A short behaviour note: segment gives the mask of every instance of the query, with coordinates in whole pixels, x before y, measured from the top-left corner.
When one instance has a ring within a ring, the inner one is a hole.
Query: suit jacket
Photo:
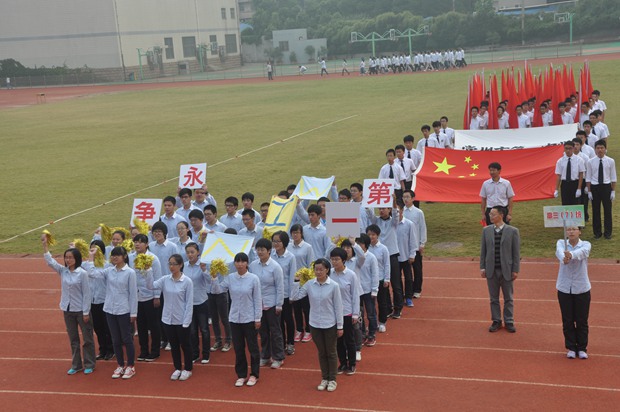
[[[506,280],[512,280],[512,272],[520,272],[520,237],[518,228],[508,225],[504,225],[500,246],[501,273]],[[481,241],[480,270],[485,269],[487,278],[492,278],[495,266],[495,238],[494,225],[489,225],[483,229]]]

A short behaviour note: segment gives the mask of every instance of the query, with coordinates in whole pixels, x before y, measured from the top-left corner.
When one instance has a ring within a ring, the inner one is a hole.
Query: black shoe
[[[105,354],[99,353],[96,357],[95,359],[98,360],[103,360],[105,358]]]
[[[513,323],[506,323],[505,325],[505,329],[510,333],[515,333],[516,331],[516,329]]]
[[[112,360],[115,356],[115,354],[113,353],[109,353],[105,355],[104,360],[109,361],[107,360]]]
[[[600,235],[594,235],[594,239],[599,239],[603,236],[599,234]]]
[[[347,369],[348,368],[344,365],[340,365],[337,370],[337,374],[340,375],[344,373]]]
[[[501,322],[494,321],[490,327],[489,328],[489,332],[494,332],[498,331],[501,327]]]
[[[139,354],[137,358],[138,361],[145,361],[146,359],[149,355],[147,354]]]
[[[352,366],[346,370],[346,375],[354,375],[356,371],[356,366]]]
[[[160,355],[158,354],[149,354],[151,355],[147,355],[144,360],[147,362],[153,362],[157,359],[158,359]]]
[[[166,345],[167,347],[168,342],[164,341],[161,341],[160,344],[160,349],[165,349]]]
[[[390,317],[393,319],[400,319],[401,317],[401,312],[400,310],[396,311],[396,309],[391,315]]]
[[[605,239],[610,240],[612,236],[610,235],[604,235]]]

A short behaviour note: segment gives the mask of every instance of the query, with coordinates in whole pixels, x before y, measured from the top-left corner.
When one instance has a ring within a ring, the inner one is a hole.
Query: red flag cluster
[[[559,104],[574,96],[577,98],[574,116],[575,122],[579,122],[579,105],[583,102],[587,102],[593,90],[588,61],[580,71],[579,85],[576,84],[572,66],[564,65],[556,69],[551,65],[537,75],[533,74],[531,68],[526,62],[523,71],[513,69],[501,71],[501,102],[499,98],[500,92],[496,73],[488,77],[488,88],[484,73],[475,73],[468,85],[468,93],[463,121],[463,129],[470,129],[471,119],[471,107],[480,107],[482,102],[486,102],[488,106],[488,122],[486,128],[491,129],[500,129],[497,107],[505,104],[505,111],[508,115],[508,128],[519,128],[515,107],[534,98],[537,106],[529,108],[532,126],[537,127],[543,126],[542,116],[539,108],[541,103],[547,102],[551,113],[553,113],[553,125],[563,124],[561,114],[558,108]]]

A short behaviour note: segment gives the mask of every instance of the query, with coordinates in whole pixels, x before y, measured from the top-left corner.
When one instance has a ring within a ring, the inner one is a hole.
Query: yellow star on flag
[[[474,170],[478,170],[479,169],[479,165],[477,164],[475,164],[472,166],[470,167]]]
[[[476,173],[472,173],[468,176],[475,177],[476,175]]]
[[[470,163],[472,161],[471,157],[467,156],[464,161],[467,163]]]
[[[449,164],[446,157],[445,156],[442,162],[433,162],[437,167],[437,168],[434,172],[434,173],[443,172],[448,175],[450,175],[449,170],[457,166]]]

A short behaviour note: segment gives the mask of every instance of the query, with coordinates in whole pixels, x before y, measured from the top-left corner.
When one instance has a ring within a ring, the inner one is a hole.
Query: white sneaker
[[[180,381],[184,381],[188,379],[192,376],[192,372],[191,371],[183,370],[180,375],[179,379]]]
[[[383,323],[379,323],[378,330],[378,332],[383,333],[387,332],[386,331],[386,325]]]
[[[245,382],[245,378],[238,378],[235,383],[236,388],[237,387],[241,387],[244,386]]]
[[[421,293],[414,293],[413,296],[416,300],[417,299],[421,298]]]
[[[337,386],[337,382],[335,381],[329,381],[328,383],[327,390],[328,392],[332,392],[336,390]]]
[[[570,359],[574,359],[576,358],[576,354],[575,351],[569,350],[566,355],[567,358]]]
[[[362,360],[362,355],[361,351],[356,351],[356,361],[359,362]]]
[[[581,359],[588,359],[588,355],[587,352],[583,351],[578,351],[578,357]]]
[[[165,347],[166,352],[167,351],[171,351],[171,346],[169,342]]]
[[[112,377],[114,379],[120,378],[124,373],[125,371],[124,367],[118,366],[114,371]]]
[[[283,359],[282,361],[274,360],[271,364],[271,368],[274,369],[278,369],[282,366],[283,362]]]
[[[122,377],[122,379],[129,379],[133,377],[136,373],[135,368],[132,366],[127,366],[125,369],[125,371]]]
[[[172,374],[170,378],[170,379],[174,381],[178,380],[181,375],[181,371],[179,370],[175,370]]]
[[[322,391],[324,391],[327,387],[329,382],[326,380],[322,380],[320,384],[317,386],[317,390]]]

